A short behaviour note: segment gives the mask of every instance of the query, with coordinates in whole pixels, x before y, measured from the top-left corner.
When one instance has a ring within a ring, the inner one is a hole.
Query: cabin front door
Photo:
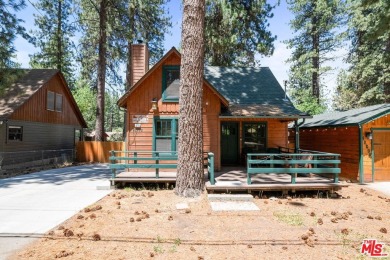
[[[390,131],[383,131],[379,130],[373,132],[373,150],[374,154],[373,159],[375,176],[374,179],[376,181],[390,181]]]
[[[221,164],[226,165],[234,165],[238,163],[238,146],[239,130],[239,126],[237,122],[222,122],[221,125]]]

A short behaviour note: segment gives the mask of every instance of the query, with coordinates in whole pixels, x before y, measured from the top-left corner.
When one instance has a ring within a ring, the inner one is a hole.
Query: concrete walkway
[[[107,165],[98,164],[100,165],[88,165],[49,170],[31,174],[0,180],[0,259],[5,259],[8,254],[29,242],[34,238],[45,233],[66,220],[87,206],[94,203],[109,193],[109,182],[110,172]]]
[[[375,190],[380,191],[389,196],[390,196],[390,182],[375,182],[373,183],[367,183],[366,185],[370,188]]]

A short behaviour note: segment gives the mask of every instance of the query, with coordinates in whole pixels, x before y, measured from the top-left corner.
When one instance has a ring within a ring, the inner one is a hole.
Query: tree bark
[[[204,62],[204,30],[205,0],[184,0],[183,5],[182,38],[182,52],[181,65],[179,111],[179,140],[178,163],[176,187],[175,191],[177,195],[187,197],[195,197],[200,195],[204,187],[203,136],[202,103]]]
[[[62,69],[62,1],[58,1],[58,7],[57,20],[58,18],[57,25],[57,69],[61,71]]]
[[[99,12],[99,34],[98,65],[97,78],[98,76],[97,89],[97,103],[96,114],[95,137],[95,141],[104,141],[104,114],[105,106],[104,108],[105,92],[106,64],[107,40],[107,6],[108,0],[101,0]]]
[[[312,93],[314,97],[316,97],[318,105],[320,102],[320,96],[319,75],[319,70],[320,66],[319,61],[319,33],[317,30],[317,24],[318,20],[316,16],[315,15],[312,19],[312,26],[313,24],[312,31],[312,50],[314,53],[312,57],[312,70],[313,68],[312,75]]]

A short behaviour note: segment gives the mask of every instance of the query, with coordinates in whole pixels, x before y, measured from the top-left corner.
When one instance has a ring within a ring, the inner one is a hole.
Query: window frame
[[[55,111],[58,112],[62,112],[63,102],[63,95],[58,93],[55,93]],[[61,103],[59,107],[58,105],[58,102],[60,96]]]
[[[55,111],[56,104],[55,100],[56,96],[56,93],[52,91],[48,90],[47,93],[46,98],[47,96],[46,105],[46,109],[49,111]],[[50,106],[49,108],[49,100],[50,100],[49,97],[50,94],[52,94],[52,104],[50,102],[50,104],[52,107]]]
[[[157,143],[156,143],[158,139],[170,139],[171,143],[171,151],[157,151],[160,152],[177,152],[178,136],[178,128],[179,126],[178,121],[178,117],[154,117],[153,124],[153,139],[152,150],[157,152],[156,147],[157,149]],[[165,135],[157,136],[157,122],[160,121],[168,121],[169,119],[171,126],[171,134],[169,135]]]
[[[167,97],[167,92],[166,94],[167,86],[167,79],[166,75],[169,70],[175,70],[179,71],[179,81],[181,77],[180,69],[180,65],[164,65],[162,69],[162,101],[165,102],[179,102],[179,96],[178,94],[178,98],[171,98]]]
[[[22,142],[23,140],[23,126],[13,125],[8,125],[7,130],[7,141],[16,142]],[[20,130],[20,138],[18,139],[10,139],[10,128],[19,128]]]
[[[264,140],[264,146],[263,151],[253,151],[253,153],[266,153],[268,146],[268,125],[266,121],[262,121],[260,122],[243,122],[242,125],[242,149],[246,149],[245,140],[246,142],[246,137],[247,137],[245,132],[246,128],[246,125],[263,125],[264,127],[264,137],[259,137]]]

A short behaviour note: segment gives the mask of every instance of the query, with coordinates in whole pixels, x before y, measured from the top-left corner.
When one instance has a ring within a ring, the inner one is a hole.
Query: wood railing
[[[132,169],[155,169],[155,178],[159,178],[159,169],[177,169],[177,163],[178,155],[176,151],[114,151],[110,151],[110,167],[112,174],[112,180],[117,176],[117,170]],[[214,153],[205,153],[206,156],[204,157],[210,182],[213,184],[215,183],[214,172]]]
[[[291,183],[295,185],[297,174],[332,174],[334,179],[334,183],[338,183],[338,176],[341,172],[339,165],[340,163],[339,154],[322,153],[321,154],[307,153],[288,153],[284,154],[247,154],[247,183],[251,185],[251,176],[255,174],[269,174],[273,173],[280,174],[291,174]]]

